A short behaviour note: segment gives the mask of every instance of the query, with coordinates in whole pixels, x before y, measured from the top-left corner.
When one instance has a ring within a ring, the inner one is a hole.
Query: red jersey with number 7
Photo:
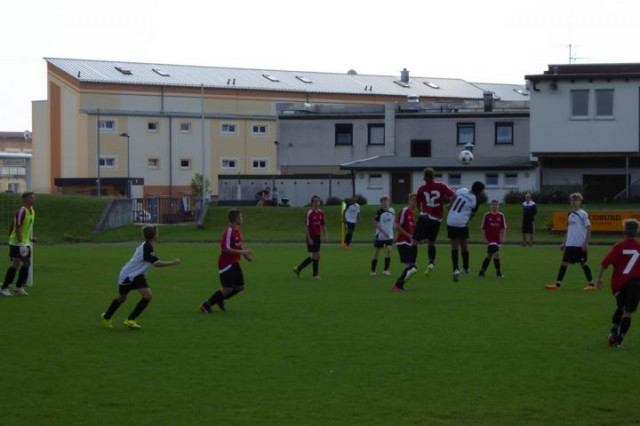
[[[506,229],[506,220],[504,214],[501,212],[491,213],[493,212],[488,212],[483,216],[483,220],[481,225],[481,229],[484,230],[485,235],[488,244],[502,244],[501,235],[502,229]]]
[[[225,229],[220,243],[221,251],[218,261],[219,274],[221,274],[228,270],[232,265],[240,262],[241,256],[240,254],[235,254],[224,251],[228,249],[242,250],[242,237],[240,229],[235,229],[230,226]]]
[[[420,187],[417,192],[417,204],[421,215],[425,215],[434,220],[441,221],[443,217],[443,206],[445,202],[444,197],[452,197],[455,192],[444,183],[437,181],[432,181]]]
[[[322,231],[322,226],[325,225],[325,220],[324,213],[320,210],[314,210],[312,209],[307,212],[305,224],[309,231],[309,236],[320,236]]]
[[[601,264],[604,268],[612,264],[614,268],[611,280],[612,293],[616,293],[632,278],[640,278],[640,243],[634,239],[628,239],[614,245]]]

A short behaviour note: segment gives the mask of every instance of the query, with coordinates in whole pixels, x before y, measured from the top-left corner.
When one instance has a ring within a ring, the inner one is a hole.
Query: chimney
[[[492,112],[493,110],[494,97],[494,93],[491,91],[484,91],[483,93],[484,111],[487,112]]]
[[[404,83],[408,83],[409,81],[409,72],[405,67],[401,72],[401,81]]]

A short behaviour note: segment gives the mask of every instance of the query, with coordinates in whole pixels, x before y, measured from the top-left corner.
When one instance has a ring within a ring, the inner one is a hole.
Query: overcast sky
[[[640,2],[636,0],[549,0],[525,1],[511,0],[385,1],[335,0],[279,1],[111,0],[107,2],[71,0],[26,0],[1,2],[2,32],[0,74],[0,131],[20,131],[31,128],[31,101],[46,99],[46,67],[43,57],[56,57],[311,71],[344,72],[352,68],[360,73],[397,75],[404,66],[415,76],[457,78],[475,82],[522,83],[526,74],[543,72],[549,63],[569,63],[569,44],[574,44],[578,63],[597,62],[640,62],[637,44],[640,39]]]

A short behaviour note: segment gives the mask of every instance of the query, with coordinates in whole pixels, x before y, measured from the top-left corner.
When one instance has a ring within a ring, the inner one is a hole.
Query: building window
[[[589,105],[589,90],[571,90],[571,115],[574,117],[584,117],[588,116],[589,112],[588,103]]]
[[[253,135],[262,136],[268,136],[269,134],[269,126],[265,124],[254,124],[252,127],[252,131]]]
[[[491,174],[486,174],[485,179],[486,185],[489,186],[498,186],[499,184],[499,176],[496,172]]]
[[[368,145],[384,145],[385,141],[385,127],[383,123],[377,124],[368,124]]]
[[[501,123],[495,123],[495,144],[513,144],[513,122],[503,122]]]
[[[595,90],[596,102],[596,116],[600,116],[609,117],[613,116],[613,106],[614,90],[610,89],[599,89]]]
[[[461,184],[461,174],[449,174],[448,177],[448,184],[451,186],[460,186]]]
[[[517,186],[518,184],[518,174],[516,173],[506,173],[505,176],[505,186]]]
[[[151,121],[147,123],[147,128],[148,132],[150,132],[157,133],[159,130],[159,123],[156,121]]]
[[[339,145],[350,146],[353,144],[353,124],[335,124],[335,145]]]
[[[116,125],[115,120],[99,120],[99,130],[102,132],[114,132],[116,129]]]
[[[457,145],[475,144],[475,123],[457,123]]]
[[[183,170],[190,170],[191,168],[191,159],[187,159],[183,158],[184,159],[180,159],[180,169]]]
[[[180,133],[191,133],[191,123],[189,122],[181,122],[180,125]]]
[[[116,157],[100,157],[99,160],[100,169],[116,169],[117,166],[116,161]]]
[[[237,158],[222,158],[221,161],[221,169],[224,170],[237,170],[238,160]]]
[[[160,168],[160,163],[159,158],[154,158],[156,157],[152,158],[148,158],[147,161],[147,169],[155,170]]]
[[[252,161],[252,168],[255,170],[268,170],[269,168],[269,160],[266,158],[253,158]]]
[[[237,124],[226,123],[222,123],[220,129],[221,134],[224,135],[236,135],[237,133]]]
[[[368,177],[368,188],[373,189],[379,189],[383,188],[383,181],[382,174],[369,174]]]
[[[411,151],[410,153],[411,157],[431,157],[431,140],[411,140]]]

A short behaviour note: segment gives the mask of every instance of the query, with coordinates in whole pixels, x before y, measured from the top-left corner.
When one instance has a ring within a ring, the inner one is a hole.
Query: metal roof
[[[503,101],[527,101],[531,98],[529,92],[524,85],[512,84],[486,83],[474,83],[476,82],[470,83],[478,87],[484,91],[489,91],[494,93],[494,98]]]
[[[416,95],[422,97],[468,99],[482,99],[483,89],[462,79],[411,77],[407,88],[399,85],[400,76],[327,73],[323,72],[272,70],[142,63],[99,60],[52,58],[44,58],[48,63],[58,68],[80,82],[186,87],[197,87],[250,90],[334,94],[399,96]]]
[[[526,156],[498,157],[488,157],[476,155],[474,161],[468,165],[464,165],[455,158],[447,157],[414,157],[380,156],[374,157],[342,164],[339,168],[349,170],[420,170],[426,167],[432,167],[438,170],[503,170],[507,169],[512,170],[523,170],[535,168],[537,163]]]

